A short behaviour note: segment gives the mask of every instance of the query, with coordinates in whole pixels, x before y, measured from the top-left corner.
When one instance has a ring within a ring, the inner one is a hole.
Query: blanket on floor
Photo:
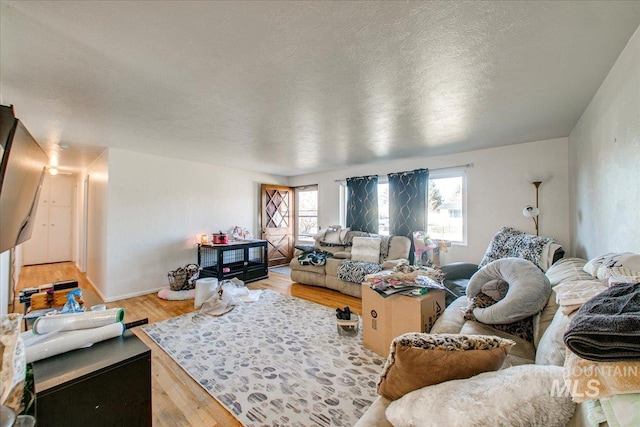
[[[576,313],[564,335],[564,342],[572,352],[584,359],[595,361],[609,361],[640,360],[640,307],[640,284],[624,284],[611,287],[585,303]]]

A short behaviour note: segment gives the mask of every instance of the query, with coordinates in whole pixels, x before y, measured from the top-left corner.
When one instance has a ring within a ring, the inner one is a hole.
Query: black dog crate
[[[256,240],[252,241],[233,242],[226,244],[218,244],[198,245],[198,263],[202,269],[200,273],[200,277],[215,277],[219,280],[230,279],[235,277],[246,282],[250,282],[266,278],[268,277],[268,267],[267,244],[267,240]]]

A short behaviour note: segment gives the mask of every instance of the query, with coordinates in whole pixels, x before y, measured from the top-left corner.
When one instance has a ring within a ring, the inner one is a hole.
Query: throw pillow
[[[515,341],[492,336],[449,334],[434,334],[408,333],[394,339],[391,345],[390,352],[379,380],[377,390],[378,394],[390,400],[395,400],[410,392],[426,386],[435,384],[454,379],[467,378],[482,372],[496,370],[500,368]]]
[[[373,237],[353,237],[353,245],[351,253],[351,259],[354,261],[359,261],[373,263],[378,263],[380,258],[380,247],[381,239]]]
[[[597,277],[597,273],[600,267],[606,259],[617,254],[613,253],[607,253],[602,255],[601,255],[591,259],[583,266],[583,270],[587,273],[594,277]]]
[[[390,404],[386,412],[387,418],[394,427],[410,426],[414,427],[427,426],[467,427],[502,426],[522,427],[529,426],[564,427],[571,418],[575,410],[575,405],[568,394],[560,396],[554,395],[553,390],[564,387],[563,376],[563,368],[556,366],[520,365],[494,372],[485,372],[468,379],[449,381],[412,392]]]
[[[621,253],[615,254],[605,259],[598,269],[597,274],[597,278],[601,280],[608,280],[612,275],[623,276],[635,276],[640,275],[640,255],[629,252],[625,252]],[[632,281],[626,282],[631,283]]]

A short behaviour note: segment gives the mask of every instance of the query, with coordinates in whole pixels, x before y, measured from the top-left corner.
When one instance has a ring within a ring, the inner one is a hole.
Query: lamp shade
[[[525,217],[529,217],[532,218],[538,216],[540,212],[538,208],[529,205],[524,208],[522,212]]]

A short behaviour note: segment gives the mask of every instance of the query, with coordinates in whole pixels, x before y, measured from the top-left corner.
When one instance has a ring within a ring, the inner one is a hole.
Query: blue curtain
[[[415,231],[427,230],[426,218],[427,206],[427,189],[429,173],[428,169],[418,169],[413,171],[388,174],[389,186],[389,207],[390,235],[396,235],[407,236],[411,241],[410,260],[413,264],[414,250],[412,234]]]
[[[378,193],[377,189],[378,183],[378,176],[366,176],[362,177],[347,178],[347,209],[346,226],[356,231],[362,231],[377,234],[379,230],[378,225]]]

